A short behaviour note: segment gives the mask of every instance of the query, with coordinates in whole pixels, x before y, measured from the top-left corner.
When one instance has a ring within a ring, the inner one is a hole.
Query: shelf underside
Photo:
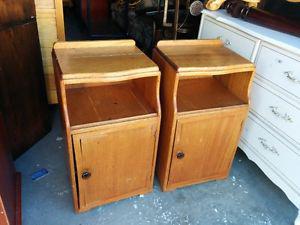
[[[177,105],[177,109],[179,113],[201,110],[228,107],[232,106],[245,105],[246,103],[241,100],[233,94],[224,86],[219,81],[212,77],[207,78],[193,79],[180,80],[178,86]]]
[[[136,117],[150,116],[155,114],[155,111],[149,106],[144,98],[137,93],[135,91],[130,82],[125,83],[115,84],[112,85],[72,88],[66,89],[68,113],[71,127],[73,129],[92,126],[100,122],[117,120],[122,119],[132,119]]]

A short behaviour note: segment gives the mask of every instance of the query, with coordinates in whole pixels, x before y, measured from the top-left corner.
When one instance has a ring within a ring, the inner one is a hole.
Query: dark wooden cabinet
[[[10,144],[10,149],[15,157],[19,156],[21,153],[32,145],[48,131],[50,127],[48,121],[48,107],[43,75],[41,54],[33,1],[25,0],[20,1],[1,1],[0,6],[0,63],[0,110],[2,111],[7,132]]]
[[[35,15],[35,5],[33,1],[34,0],[1,0],[0,3],[0,29],[4,26],[10,26],[23,23],[24,21],[28,21],[34,19]]]
[[[109,17],[109,1],[107,0],[100,0],[102,1],[96,0],[76,0],[75,4],[82,20],[88,29],[90,35],[97,35],[100,31],[100,26],[107,22]]]
[[[1,112],[0,113],[0,225],[12,225],[21,224],[21,206],[20,202],[21,198],[20,193],[20,174],[16,173],[13,163],[11,155],[8,150],[9,149],[7,135],[5,131],[3,120]]]

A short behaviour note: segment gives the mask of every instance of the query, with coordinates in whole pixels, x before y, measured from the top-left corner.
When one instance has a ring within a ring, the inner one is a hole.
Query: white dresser
[[[249,158],[257,164],[272,181],[282,189],[298,209],[300,209],[300,38],[282,33],[233,18],[223,10],[213,12],[204,10],[202,20],[199,31],[198,39],[213,39],[217,38],[222,39],[227,47],[255,63],[256,67],[256,75],[253,82],[251,94],[250,113],[245,125],[240,142],[239,147],[246,153]],[[297,218],[295,224],[300,225],[300,210]]]

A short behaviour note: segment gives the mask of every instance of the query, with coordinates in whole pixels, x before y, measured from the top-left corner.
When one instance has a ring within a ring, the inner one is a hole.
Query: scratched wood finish
[[[183,117],[179,117],[177,121],[176,131],[169,178],[168,185],[170,189],[210,180],[226,178],[228,175],[238,142],[243,120],[248,110],[247,106],[234,109],[227,109],[219,111],[215,110],[211,112],[205,112]],[[177,153],[183,151],[185,155],[183,159],[177,159]]]
[[[92,176],[88,179],[83,179],[78,176],[78,184],[80,208],[87,208],[94,207],[101,204],[109,202],[113,199],[123,198],[123,195],[131,195],[131,193],[141,193],[150,192],[152,188],[152,172],[153,154],[155,147],[155,134],[157,127],[157,118],[126,122],[121,124],[101,126],[98,130],[91,132],[73,135],[77,171],[89,171]]]
[[[224,178],[228,175],[243,123],[248,111],[250,87],[254,72],[253,64],[222,46],[222,42],[217,40],[184,40],[182,41],[160,41],[153,52],[153,59],[157,64],[162,72],[161,87],[162,120],[156,171],[163,191],[168,191],[176,188],[211,180]]]
[[[35,17],[35,8],[34,1],[32,0],[21,0],[23,1],[17,0],[1,0],[0,3],[0,28],[5,24],[13,24],[18,23],[24,21],[28,21],[33,18]]]
[[[134,75],[134,74],[158,72],[158,67],[136,47],[134,42],[130,40],[123,40],[119,41],[106,41],[84,42],[76,42],[62,43],[69,49],[65,52],[65,48],[61,48],[61,43],[57,42],[55,46],[57,58],[60,62],[60,67],[62,71],[64,79],[83,78],[110,78],[108,77],[119,79],[118,77],[124,77],[124,75]],[[77,47],[82,46],[79,50]],[[111,46],[117,46],[114,48]],[[101,67],[98,65],[101,64]]]
[[[66,137],[69,162],[71,184],[73,192],[74,207],[76,212],[82,212],[94,207],[136,195],[152,192],[161,115],[159,95],[160,73],[158,67],[135,47],[134,41],[130,40],[121,41],[63,42],[56,43],[52,53],[57,87],[62,119]]]
[[[48,108],[43,76],[42,64],[36,22],[30,22],[22,25],[13,26],[6,29],[0,30],[0,83],[0,109],[2,110],[11,144],[11,151],[14,157],[18,157],[20,155],[48,132],[50,128],[48,117]]]
[[[137,96],[130,82],[126,82],[124,83],[89,87],[85,88],[73,88],[67,89],[66,93],[69,117],[71,128],[77,128],[81,125],[82,126],[99,122],[144,115],[156,113],[147,103],[145,99]]]

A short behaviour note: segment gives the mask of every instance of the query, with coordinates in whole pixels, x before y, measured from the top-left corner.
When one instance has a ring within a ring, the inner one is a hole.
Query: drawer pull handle
[[[279,153],[276,148],[272,146],[271,148],[267,143],[266,139],[259,137],[258,139],[263,147],[265,149],[271,152],[272,153],[277,155],[278,157],[279,155]]]
[[[82,179],[87,179],[91,177],[91,173],[88,171],[83,171],[81,177],[82,175]]]
[[[280,118],[288,122],[292,123],[293,121],[291,117],[286,113],[285,114],[281,114],[278,110],[278,107],[272,106],[270,106],[270,108],[273,114],[279,118]]]
[[[176,155],[177,159],[183,159],[185,155],[182,151],[179,151],[179,153],[178,151]]]
[[[228,40],[226,40],[224,44],[226,45],[224,46],[230,46],[231,44],[232,43]]]
[[[300,80],[296,79],[297,78],[293,76],[293,72],[291,71],[288,71],[284,72],[284,73],[288,79],[295,83],[299,83],[300,85]]]

